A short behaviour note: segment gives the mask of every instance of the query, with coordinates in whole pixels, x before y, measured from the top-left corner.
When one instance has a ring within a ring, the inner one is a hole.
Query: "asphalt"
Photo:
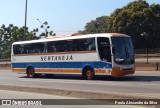
[[[160,99],[160,91],[159,93],[160,88],[159,84],[160,80],[160,71],[137,71],[134,76],[118,77],[111,79],[107,79],[103,77],[95,78],[97,79],[89,81],[87,80],[82,80],[80,77],[76,76],[58,76],[51,78],[46,78],[45,76],[41,76],[37,78],[33,79],[28,78],[24,75],[13,73],[9,70],[0,70],[0,89],[3,90],[8,90],[22,92],[38,93],[42,94],[55,95],[61,96],[70,97],[93,99]],[[160,106],[153,106],[158,108]]]
[[[27,78],[26,75],[13,73],[9,70],[1,70],[0,73],[0,89],[7,90],[21,91],[30,92],[35,92],[47,94],[52,94],[68,96],[72,96],[84,98],[107,98],[111,99],[120,98],[160,98],[160,91],[159,93],[160,88],[159,84],[160,80],[160,72],[158,71],[152,71],[148,72],[144,71],[138,71],[134,74],[136,75],[128,76],[111,78],[107,79],[106,77],[98,77],[94,80],[84,80],[79,76],[63,76],[61,75],[50,78],[43,76],[41,76],[37,78],[31,79],[33,78]]]

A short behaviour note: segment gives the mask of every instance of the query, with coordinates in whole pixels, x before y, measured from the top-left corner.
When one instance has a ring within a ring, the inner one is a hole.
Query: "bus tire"
[[[27,76],[30,78],[34,78],[36,76],[35,73],[34,68],[33,67],[29,67],[27,70]]]
[[[85,79],[89,80],[93,80],[94,78],[94,73],[92,68],[88,67],[87,67],[84,72],[85,72],[84,75]]]

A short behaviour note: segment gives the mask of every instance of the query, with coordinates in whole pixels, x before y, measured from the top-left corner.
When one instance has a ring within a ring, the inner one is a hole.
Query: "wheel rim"
[[[92,76],[92,73],[89,69],[86,73],[86,76],[89,80]]]
[[[30,77],[34,76],[34,72],[31,68],[29,71],[29,75]]]

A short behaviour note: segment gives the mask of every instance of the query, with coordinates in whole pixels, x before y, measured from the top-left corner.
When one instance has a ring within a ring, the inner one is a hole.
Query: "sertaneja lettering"
[[[73,60],[73,56],[72,55],[69,55],[65,56],[41,56],[41,61],[62,61],[67,60],[65,61],[69,60]]]

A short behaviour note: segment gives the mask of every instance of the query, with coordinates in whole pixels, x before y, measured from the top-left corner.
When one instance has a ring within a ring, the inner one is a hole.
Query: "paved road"
[[[39,106],[29,106],[29,108],[54,108],[52,107],[57,108],[144,108],[144,106],[135,106],[129,105],[131,106],[125,105],[126,106],[122,105],[121,106],[115,105],[55,105],[53,106],[43,105],[43,102],[45,101],[41,100],[36,100],[38,99],[62,99],[58,101],[64,101],[65,104],[66,102],[66,100],[61,100],[64,99],[73,99],[75,98],[70,98],[63,96],[50,95],[35,93],[18,92],[14,91],[2,90],[0,90],[0,99],[4,99],[2,100],[8,99],[6,100],[13,99],[10,101],[12,101],[11,103],[16,105],[14,106],[15,105],[11,106],[10,105],[8,106],[0,106],[1,107],[6,108],[4,107],[9,108],[22,108],[22,107],[19,103],[18,107],[17,104],[16,99],[21,99],[19,100],[23,102],[26,101],[27,105],[28,103],[29,102],[25,100],[21,100],[24,99],[36,99],[33,101],[38,101]],[[23,106],[23,108],[28,108],[27,106]],[[92,103],[92,100],[87,100],[91,102],[89,103]],[[52,100],[47,100],[51,102]],[[53,102],[56,101],[54,100],[53,100]],[[72,100],[75,101],[77,100]],[[30,104],[30,100],[29,101]],[[93,102],[95,102],[94,100]],[[44,106],[41,106],[42,105]]]
[[[13,73],[9,70],[0,70],[0,85],[11,85],[20,86],[25,87],[23,86],[30,87],[46,88],[53,89],[69,90],[84,91],[98,93],[103,93],[119,95],[136,96],[140,97],[153,98],[159,98],[160,100],[160,71],[156,71],[150,72],[152,71],[147,72],[141,71],[137,71],[135,75],[131,76],[120,77],[116,77],[111,79],[107,79],[103,77],[99,77],[95,79],[97,80],[82,80],[80,76],[56,76],[52,78],[47,78],[44,76],[39,77],[34,79],[28,78],[27,78],[25,74],[19,74]]]

